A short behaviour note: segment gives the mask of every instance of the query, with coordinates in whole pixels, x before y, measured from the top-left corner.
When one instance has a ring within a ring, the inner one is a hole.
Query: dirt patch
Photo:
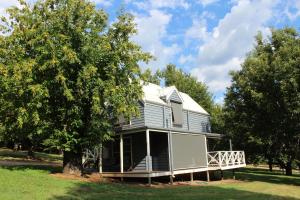
[[[209,186],[216,185],[227,184],[238,183],[242,183],[243,181],[231,179],[227,179],[225,180],[213,181],[209,182],[196,180],[192,182],[188,181],[175,181],[172,185],[168,183],[164,183],[154,182],[153,183],[151,186],[151,187],[158,188],[172,187],[185,186]]]
[[[110,178],[104,178],[99,174],[98,173],[86,174],[82,176],[73,174],[56,173],[50,175],[52,176],[63,179],[74,180],[86,182],[101,183],[117,183],[135,186],[148,187],[150,186],[146,183],[136,182],[127,182],[125,181],[123,182],[118,179]],[[151,188],[163,188],[170,187],[191,186],[207,186],[225,184],[236,183],[240,183],[244,181],[242,181],[231,179],[225,179],[227,180],[213,181],[209,182],[196,180],[192,182],[188,181],[175,181],[172,186],[170,183],[155,182],[153,181],[151,185]]]
[[[87,182],[92,182],[96,183],[103,182],[119,182],[114,179],[110,179],[101,177],[101,175],[97,173],[88,174],[82,175],[84,176],[73,174],[55,173],[50,175],[52,176],[63,179],[73,180],[77,180]]]

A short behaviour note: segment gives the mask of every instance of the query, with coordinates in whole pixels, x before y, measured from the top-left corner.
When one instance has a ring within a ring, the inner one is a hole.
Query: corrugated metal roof
[[[208,115],[208,112],[206,111],[196,102],[187,94],[182,92],[179,92],[178,91],[175,86],[166,87],[162,87],[158,85],[150,83],[143,83],[143,88],[144,96],[143,100],[147,102],[157,103],[158,104],[165,105],[169,105],[161,98],[164,97],[167,99],[171,95],[174,90],[178,92],[180,94],[179,95],[183,102],[183,109],[192,111]]]

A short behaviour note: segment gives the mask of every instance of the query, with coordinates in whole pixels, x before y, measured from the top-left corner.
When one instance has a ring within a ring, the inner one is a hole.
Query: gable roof
[[[144,94],[143,101],[148,102],[150,102],[163,105],[169,105],[163,99],[165,96],[165,99],[169,99],[173,92],[175,91],[179,94],[178,95],[182,101],[183,109],[207,115],[209,115],[207,111],[206,111],[196,102],[187,94],[182,92],[179,92],[175,86],[166,87],[162,87],[158,85],[150,83],[144,83],[143,86],[143,90]]]

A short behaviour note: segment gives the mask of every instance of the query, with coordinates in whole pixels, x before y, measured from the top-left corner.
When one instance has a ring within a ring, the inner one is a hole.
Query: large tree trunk
[[[30,159],[35,159],[35,155],[33,149],[34,148],[29,148],[28,152],[27,153],[27,158]]]
[[[81,151],[73,152],[75,151],[64,151],[63,154],[63,173],[68,174],[72,174],[81,175],[82,173],[82,155]]]
[[[291,176],[292,174],[292,162],[290,161],[288,161],[286,165],[286,175]]]
[[[272,172],[273,171],[273,167],[272,169],[273,164],[273,160],[270,158],[268,159],[269,171]]]

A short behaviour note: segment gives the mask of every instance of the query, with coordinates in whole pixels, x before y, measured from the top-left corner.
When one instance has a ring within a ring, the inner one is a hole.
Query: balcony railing
[[[226,169],[242,167],[246,165],[245,159],[245,155],[244,151],[212,151],[214,152],[209,152],[207,153],[208,161],[208,167],[211,168],[215,168]]]

